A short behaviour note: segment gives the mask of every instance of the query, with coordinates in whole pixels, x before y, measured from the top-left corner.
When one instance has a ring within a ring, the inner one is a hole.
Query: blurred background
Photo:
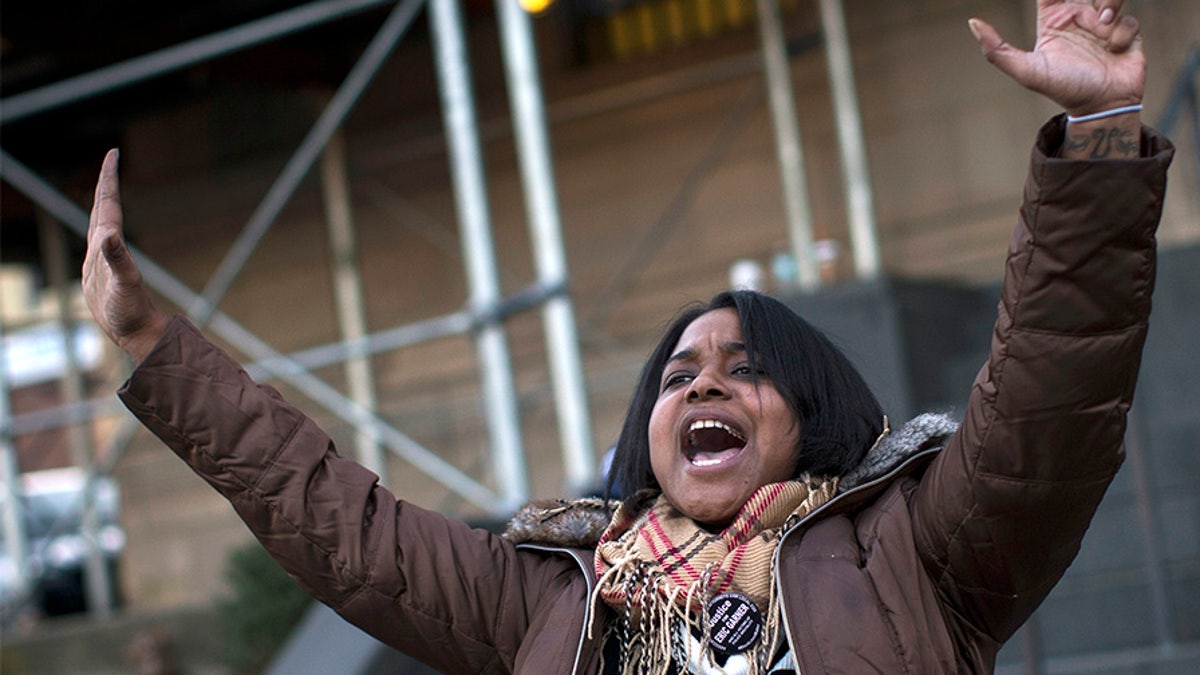
[[[986,351],[1005,255],[1035,131],[1056,110],[989,67],[966,28],[968,17],[983,17],[1021,47],[1032,43],[1035,3],[1003,0],[525,0],[526,6],[471,0],[236,0],[176,4],[128,0],[58,6],[8,0],[0,10],[0,330],[4,339],[0,372],[0,672],[9,673],[425,672],[309,603],[253,542],[230,507],[125,413],[114,395],[129,365],[92,325],[78,290],[87,209],[104,150],[119,146],[127,233],[160,305],[183,313],[311,416],[405,499],[492,528],[527,498],[590,493],[602,482],[600,463],[616,436],[640,365],[664,325],[682,306],[735,284],[770,291],[827,330],[864,372],[894,421],[927,409],[959,411]],[[1144,117],[1179,145],[1159,236],[1161,270],[1125,464],[1067,577],[1001,656],[1000,673],[1200,673],[1200,303],[1200,6],[1192,0],[1127,0],[1126,9],[1141,20],[1150,66]]]

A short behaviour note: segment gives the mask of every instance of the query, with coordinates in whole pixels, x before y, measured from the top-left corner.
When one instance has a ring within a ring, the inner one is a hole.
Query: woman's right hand
[[[87,233],[87,251],[82,272],[83,293],[88,307],[101,330],[137,364],[141,362],[158,341],[170,319],[154,306],[140,273],[125,243],[117,173],[118,151],[113,149],[106,155],[97,185]]]

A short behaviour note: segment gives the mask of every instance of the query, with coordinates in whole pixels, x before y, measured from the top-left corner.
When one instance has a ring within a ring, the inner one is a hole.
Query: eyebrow
[[[686,348],[676,353],[667,359],[664,366],[674,362],[692,360],[697,356],[696,350],[690,348]],[[719,344],[720,351],[727,353],[737,353],[746,351],[745,343],[734,341]]]

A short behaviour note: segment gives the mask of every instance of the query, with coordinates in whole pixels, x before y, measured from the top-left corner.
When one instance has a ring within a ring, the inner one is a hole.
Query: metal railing
[[[563,253],[529,19],[513,0],[503,0],[501,30],[521,160],[536,255],[538,281],[511,299],[499,296],[476,120],[462,24],[455,0],[429,0],[451,160],[454,184],[480,181],[457,200],[471,295],[463,311],[286,356],[217,308],[232,283],[423,6],[426,0],[322,0],[51,85],[0,100],[0,124],[5,124],[379,6],[396,5],[265,196],[200,294],[196,293],[140,251],[131,250],[148,285],[255,362],[248,369],[253,375],[274,377],[288,383],[344,421],[367,432],[393,452],[484,511],[494,515],[508,514],[528,497],[515,394],[503,323],[514,312],[542,306],[562,439],[567,491],[577,491],[594,482],[590,426]],[[367,408],[310,373],[312,367],[460,333],[474,336],[479,355],[496,491],[426,449]],[[0,149],[0,177],[77,235],[86,236],[87,212],[15,157]],[[7,439],[33,430],[82,423],[115,410],[111,399],[73,404],[13,419],[6,405],[0,408],[0,437]],[[93,477],[110,473],[137,426],[127,417],[88,471]],[[11,459],[11,445],[4,444],[5,460]]]

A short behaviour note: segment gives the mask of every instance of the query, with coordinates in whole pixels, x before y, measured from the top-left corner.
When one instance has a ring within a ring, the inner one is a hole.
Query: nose
[[[715,398],[717,399],[728,398],[729,394],[728,387],[722,382],[720,377],[714,374],[710,368],[703,368],[691,382],[686,395],[686,400],[690,402],[696,402]]]

